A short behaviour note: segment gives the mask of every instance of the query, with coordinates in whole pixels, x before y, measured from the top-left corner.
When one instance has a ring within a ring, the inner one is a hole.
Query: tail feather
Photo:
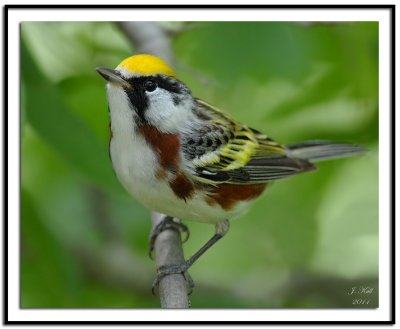
[[[286,147],[288,150],[288,155],[291,157],[307,160],[311,162],[315,162],[339,158],[349,157],[365,153],[365,149],[357,145],[351,144],[344,144],[326,141],[308,141],[298,144],[287,145]]]

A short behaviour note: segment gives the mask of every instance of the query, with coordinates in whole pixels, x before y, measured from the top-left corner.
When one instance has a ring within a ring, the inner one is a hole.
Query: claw
[[[187,271],[192,264],[202,255],[219,240],[226,234],[229,228],[229,220],[225,220],[216,224],[216,231],[214,235],[193,255],[187,260],[180,264],[166,265],[160,266],[157,270],[157,276],[152,286],[152,292],[155,296],[155,290],[157,289],[161,279],[165,276],[171,274],[180,274],[184,275],[185,279],[188,284],[189,290],[189,295],[192,292],[194,285],[193,281]],[[171,225],[167,228],[171,227],[175,229],[182,229],[187,232],[187,236],[189,236],[189,231],[186,226],[179,222],[175,222],[172,217],[165,217],[163,221],[155,227],[152,233],[150,241],[150,246],[149,250],[150,256],[154,246],[154,242],[157,235],[167,227],[165,225]]]
[[[182,225],[181,228],[182,229],[181,232],[185,233],[185,237],[186,238],[182,239],[182,243],[186,243],[184,242],[188,241],[189,237],[190,237],[190,233],[189,229],[185,224],[181,223],[179,224]]]
[[[174,218],[169,216],[165,216],[163,220],[154,227],[151,233],[149,241],[149,246],[148,253],[150,258],[153,259],[153,253],[154,249],[155,241],[158,235],[163,231],[167,229],[174,229],[178,231],[179,232],[183,232],[186,234],[184,239],[182,241],[183,243],[187,241],[189,239],[190,233],[190,232],[187,226],[179,221],[174,219]]]
[[[162,278],[168,275],[173,274],[182,274],[184,277],[188,285],[189,290],[188,294],[190,295],[192,292],[194,287],[194,283],[191,277],[187,271],[190,266],[191,265],[187,262],[182,262],[184,263],[170,265],[166,265],[160,266],[157,270],[157,276],[152,285],[152,294],[156,296],[156,289],[158,289],[159,284]]]

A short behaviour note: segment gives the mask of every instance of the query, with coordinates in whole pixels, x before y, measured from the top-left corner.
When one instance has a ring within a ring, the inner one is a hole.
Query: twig
[[[161,26],[154,22],[119,22],[118,25],[123,32],[135,47],[139,53],[146,53],[161,57],[167,62],[171,64],[173,60],[173,54],[172,52],[169,34]]]
[[[190,304],[188,293],[187,283],[183,275],[179,274],[171,274],[161,278],[158,289],[162,308],[188,308]],[[171,229],[166,229],[159,234],[155,242],[155,248],[156,262],[158,267],[165,265],[178,264],[184,262],[184,257],[182,247],[180,234],[177,230]],[[154,227],[162,221],[165,215],[156,212],[152,212],[152,226]]]
[[[137,52],[142,53],[146,53],[162,57],[166,61],[171,64],[173,60],[173,55],[171,47],[170,36],[161,26],[154,22],[119,22],[118,25],[135,47]],[[171,274],[161,278],[158,288],[162,308],[187,308],[191,305],[188,296],[188,288],[185,278],[180,274]],[[179,232],[169,229],[160,233],[157,237],[155,243],[155,251],[157,268],[164,265],[178,264],[184,262],[182,244]],[[153,228],[162,220],[165,215],[154,212],[152,212],[152,226]]]

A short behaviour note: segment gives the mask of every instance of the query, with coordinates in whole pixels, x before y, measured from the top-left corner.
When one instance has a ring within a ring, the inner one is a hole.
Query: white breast
[[[137,133],[134,111],[129,108],[127,96],[122,89],[108,84],[107,94],[109,102],[112,137],[110,144],[110,154],[114,169],[120,181],[128,191],[136,197],[146,193],[148,189],[153,188],[158,185],[155,174],[157,159],[156,155],[153,151],[147,144],[143,137]]]

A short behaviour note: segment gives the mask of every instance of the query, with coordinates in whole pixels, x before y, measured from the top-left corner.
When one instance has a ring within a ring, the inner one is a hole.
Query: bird
[[[358,145],[320,140],[307,141],[295,144],[285,145],[277,142],[269,136],[238,121],[218,108],[192,95],[190,88],[178,78],[174,70],[162,58],[148,54],[136,54],[121,61],[116,68],[98,67],[97,71],[105,80],[111,133],[109,151],[112,164],[117,177],[128,193],[149,209],[166,215],[163,221],[153,229],[150,241],[150,254],[157,236],[163,229],[174,227],[186,232],[188,227],[174,218],[215,225],[215,233],[198,252],[180,264],[163,265],[158,268],[155,286],[165,274],[182,273],[193,284],[187,271],[193,263],[228,232],[231,220],[245,211],[264,191],[274,181],[315,170],[318,161],[354,156],[365,152],[364,148]]]

